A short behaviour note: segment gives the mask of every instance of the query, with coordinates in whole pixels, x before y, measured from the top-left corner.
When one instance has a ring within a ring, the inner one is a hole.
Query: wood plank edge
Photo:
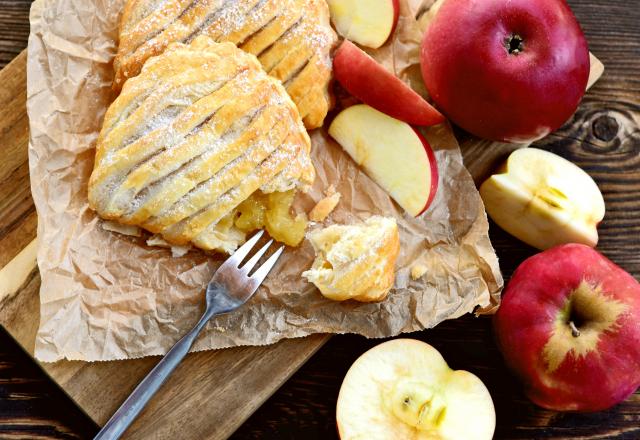
[[[325,334],[315,340],[309,342],[309,344],[315,344],[315,346],[297,363],[290,368],[285,375],[281,377],[279,381],[270,385],[267,389],[268,391],[250,404],[247,409],[235,423],[229,426],[229,430],[223,433],[224,438],[230,437],[241,426],[274,394],[323,346],[330,340],[333,335],[331,334]]]
[[[25,49],[21,52],[7,64],[4,68],[0,69],[0,79],[3,78],[3,75],[15,75],[15,72],[12,72],[13,69],[17,69],[22,71],[26,71],[27,55],[27,49]]]
[[[29,243],[25,248],[0,270],[0,302],[10,298],[17,294],[22,286],[36,266],[37,246],[37,238]]]

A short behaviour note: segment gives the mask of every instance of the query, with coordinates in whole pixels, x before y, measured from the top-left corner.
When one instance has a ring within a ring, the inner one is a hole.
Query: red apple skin
[[[640,285],[632,276],[590,247],[580,244],[568,244],[553,248],[529,258],[518,267],[504,293],[502,304],[494,319],[495,332],[498,343],[507,363],[524,382],[526,394],[535,403],[548,409],[586,412],[604,410],[624,400],[640,386]],[[625,312],[619,316],[614,329],[600,335],[596,349],[583,357],[575,357],[571,351],[555,371],[549,373],[548,366],[541,354],[552,333],[552,326],[558,312],[563,306],[570,292],[584,280],[601,284],[605,296],[628,305]]]
[[[497,141],[530,142],[545,136],[558,128],[572,116],[585,92],[590,68],[588,45],[581,29],[565,0],[445,0],[425,34],[421,54],[422,73],[428,91],[439,109],[456,124],[476,136]],[[519,35],[524,41],[523,51],[510,55],[505,42],[512,35]]]
[[[387,70],[370,56],[348,40],[344,40],[336,52],[333,63],[335,78],[348,92],[366,104],[388,115],[413,125],[430,126],[444,122],[444,116],[434,108],[417,93]]]
[[[427,140],[424,137],[417,129],[413,128],[418,137],[421,141],[424,147],[429,160],[430,166],[431,177],[430,188],[430,193],[424,208],[416,217],[421,215],[428,210],[432,203],[435,197],[437,191],[439,187],[439,175],[438,168],[434,152]]]

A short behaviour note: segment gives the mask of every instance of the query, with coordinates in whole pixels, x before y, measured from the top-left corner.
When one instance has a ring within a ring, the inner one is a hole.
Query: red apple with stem
[[[500,348],[508,364],[524,382],[526,394],[536,404],[553,410],[590,411],[604,410],[624,400],[640,386],[640,285],[632,276],[590,247],[580,244],[567,244],[550,249],[528,259],[519,266],[504,292],[502,304],[494,319],[496,337]]]
[[[515,142],[529,142],[540,138],[559,128],[575,111],[586,89],[590,66],[588,47],[582,31],[571,10],[564,0],[444,0],[424,35],[421,56],[422,71],[426,87],[439,110],[460,127],[480,137],[493,140]]]

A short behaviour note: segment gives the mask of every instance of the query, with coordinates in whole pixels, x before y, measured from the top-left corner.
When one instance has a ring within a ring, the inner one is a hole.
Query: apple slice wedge
[[[365,104],[359,104],[348,108],[339,113],[329,127],[329,133],[364,171],[379,185],[408,213],[413,216],[418,216],[428,209],[435,196],[438,186],[438,172],[434,152],[421,134],[408,124],[387,115]]]
[[[340,35],[357,43],[374,49],[382,46],[393,32],[397,23],[399,14],[399,0],[327,0],[330,10],[331,20]]]
[[[495,430],[495,411],[490,394],[480,379],[467,371],[455,371],[450,368],[437,350],[424,342],[410,339],[396,339],[375,346],[357,359],[346,374],[339,393],[336,410],[336,417],[339,434],[342,440],[382,440],[393,439],[490,440]]]
[[[348,92],[366,104],[388,115],[413,125],[429,126],[441,123],[445,120],[444,116],[417,93],[359,48],[348,40],[344,41],[336,52],[333,63],[335,78]]]
[[[599,188],[588,174],[571,162],[550,152],[534,148],[524,148],[515,151],[510,155],[498,174],[494,174],[481,185],[480,194],[485,204],[487,212],[494,222],[507,232],[528,244],[542,250],[566,243],[581,243],[592,247],[596,246],[598,239],[597,226],[605,215],[605,204]]]

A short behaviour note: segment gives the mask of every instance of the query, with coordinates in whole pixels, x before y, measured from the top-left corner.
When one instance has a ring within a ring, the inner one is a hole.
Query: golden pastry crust
[[[332,300],[341,301],[352,299],[363,302],[372,302],[384,300],[395,282],[395,264],[400,249],[398,229],[395,219],[377,216],[367,219],[362,225],[334,225],[311,232],[308,237],[316,252],[316,258],[311,269],[301,274],[309,281],[315,284],[323,295]]]
[[[257,56],[267,72],[281,81],[298,107],[306,127],[310,129],[320,127],[333,102],[329,89],[332,67],[330,53],[337,40],[337,36],[331,27],[328,6],[324,0],[128,0],[125,6],[120,27],[120,40],[118,52],[114,62],[115,72],[114,89],[119,90],[127,79],[137,75],[148,58],[161,53],[172,42],[189,42],[200,35],[206,35],[218,42],[232,42],[242,49]]]
[[[334,185],[330,185],[328,189],[325,192],[325,197],[319,201],[309,213],[309,220],[316,222],[321,222],[325,220],[333,211],[337,206],[341,198],[341,194],[338,192],[336,192]]]
[[[265,193],[287,191],[296,188],[306,189],[314,180],[315,172],[310,157],[310,140],[296,108],[280,83],[265,73],[256,58],[230,43],[219,44],[206,37],[198,37],[189,46],[175,42],[162,55],[149,59],[139,76],[127,81],[120,95],[108,109],[98,141],[94,169],[89,182],[89,202],[102,218],[129,225],[136,225],[160,235],[171,245],[193,245],[205,249],[233,250],[244,238],[244,233],[233,228],[233,219],[229,218],[240,203],[259,190]]]
[[[410,273],[411,277],[414,281],[419,279],[427,273],[428,269],[428,268],[425,264],[421,263],[415,263],[411,268]]]
[[[341,197],[341,193],[334,193],[334,194],[327,196],[318,202],[310,212],[309,215],[309,220],[316,222],[321,222],[325,220],[333,211],[337,206],[339,202]]]

